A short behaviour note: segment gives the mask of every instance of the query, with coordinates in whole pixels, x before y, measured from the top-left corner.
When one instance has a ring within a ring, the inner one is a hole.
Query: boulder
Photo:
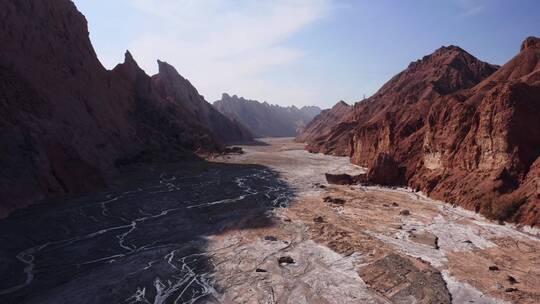
[[[323,217],[319,216],[315,218],[312,220],[316,223],[323,223],[324,221]]]
[[[332,174],[326,173],[325,175],[326,179],[329,184],[344,185],[352,185],[356,184],[365,183],[367,182],[365,174],[356,175],[342,174]]]
[[[347,174],[332,174],[326,173],[325,175],[326,179],[329,184],[346,185],[350,185],[354,184],[354,180],[353,177]]]
[[[346,201],[344,199],[340,198],[335,198],[328,196],[324,198],[323,197],[324,202],[325,202],[338,205],[344,205]]]
[[[240,147],[226,147],[224,151],[225,154],[244,154],[244,152],[242,148]]]
[[[379,153],[369,170],[367,176],[368,181],[375,184],[384,185],[394,185],[399,182],[400,172],[399,167],[397,163],[390,155],[383,153]]]
[[[293,258],[289,256],[282,256],[284,257],[280,257],[278,260],[279,265],[282,266],[290,264],[294,264],[295,262]]]
[[[508,275],[507,278],[507,279],[509,282],[509,283],[513,285],[513,284],[517,284],[519,282],[512,276]]]
[[[405,210],[400,211],[400,213],[398,214],[406,216],[410,215],[410,211],[405,209]]]

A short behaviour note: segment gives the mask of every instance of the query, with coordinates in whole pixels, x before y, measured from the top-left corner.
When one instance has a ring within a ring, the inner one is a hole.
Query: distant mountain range
[[[225,93],[220,100],[213,102],[214,107],[226,116],[241,123],[256,137],[293,137],[303,130],[310,121],[321,112],[321,109],[315,106],[307,106],[300,108],[294,106],[284,107],[276,105],[272,105],[266,102],[260,102],[239,97],[235,95],[231,96]]]

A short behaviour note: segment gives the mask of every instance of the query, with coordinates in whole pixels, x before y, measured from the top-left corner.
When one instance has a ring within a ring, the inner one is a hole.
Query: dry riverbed
[[[35,304],[69,304],[120,303],[125,304],[234,303],[540,303],[540,243],[533,229],[522,231],[510,226],[490,222],[475,214],[427,198],[406,189],[326,185],[324,173],[361,173],[366,169],[351,165],[347,158],[308,153],[290,139],[263,139],[261,145],[244,146],[245,154],[221,156],[209,161],[196,161],[142,167],[127,173],[105,192],[36,205],[15,212],[0,222],[0,303]]]
[[[265,221],[272,222],[253,229],[245,229],[245,223],[238,223],[238,229],[231,228],[226,232],[210,236],[207,250],[215,267],[213,277],[216,288],[215,302],[230,303],[540,303],[540,243],[538,237],[511,227],[490,222],[475,214],[425,197],[406,189],[326,185],[323,173],[360,173],[365,169],[349,164],[347,159],[308,153],[290,139],[265,139],[266,146],[244,146],[245,155],[222,156],[216,161],[239,164],[257,164],[271,167],[293,189],[295,194],[286,208],[272,209]]]

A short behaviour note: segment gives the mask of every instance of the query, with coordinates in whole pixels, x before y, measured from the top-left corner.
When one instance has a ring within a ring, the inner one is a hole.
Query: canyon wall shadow
[[[265,166],[215,163],[194,161],[184,163],[147,167],[129,173],[108,192],[36,205],[15,212],[0,222],[0,303],[174,303],[194,303],[213,300],[211,278],[213,267],[205,251],[207,240],[205,236],[219,233],[229,229],[245,229],[272,225],[269,210],[288,204],[295,192],[279,178],[278,173]]]

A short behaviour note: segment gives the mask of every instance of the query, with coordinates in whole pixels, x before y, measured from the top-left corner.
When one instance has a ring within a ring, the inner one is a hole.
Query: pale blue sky
[[[109,69],[122,60],[124,51],[129,49],[141,66],[151,75],[157,72],[156,60],[161,59],[174,65],[183,76],[189,79],[210,102],[218,99],[223,92],[283,105],[318,105],[327,108],[341,99],[353,103],[373,93],[391,77],[406,67],[408,63],[432,52],[442,45],[456,44],[482,60],[501,65],[518,52],[522,40],[529,35],[540,36],[540,1],[530,0],[440,0],[377,0],[277,0],[273,1],[241,0],[74,0],[88,20],[91,39],[101,61]]]

